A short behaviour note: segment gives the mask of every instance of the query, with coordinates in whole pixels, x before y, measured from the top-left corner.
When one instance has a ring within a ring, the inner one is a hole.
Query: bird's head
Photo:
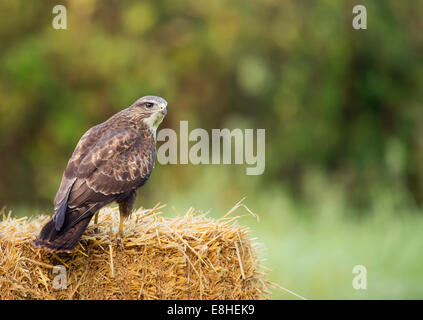
[[[135,101],[131,107],[138,117],[140,117],[143,123],[151,129],[155,131],[160,124],[163,120],[167,113],[167,101],[160,97],[154,96],[145,96]]]

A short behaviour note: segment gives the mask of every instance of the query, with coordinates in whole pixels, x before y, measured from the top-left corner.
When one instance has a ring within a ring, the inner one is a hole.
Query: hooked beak
[[[161,104],[160,107],[160,111],[163,116],[166,116],[167,112],[167,105],[163,104]]]

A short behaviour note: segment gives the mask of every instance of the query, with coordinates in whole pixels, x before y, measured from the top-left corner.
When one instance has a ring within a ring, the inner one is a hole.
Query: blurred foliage
[[[262,176],[245,176],[245,166],[157,165],[150,180],[139,193],[137,205],[149,207],[160,201],[170,204],[165,213],[183,212],[191,206],[209,211],[219,217],[245,195],[247,205],[262,216],[259,224],[248,218],[243,219],[269,248],[268,265],[274,269],[271,279],[308,298],[422,298],[422,235],[423,171],[423,2],[390,0],[330,1],[233,0],[141,1],[93,0],[43,1],[1,0],[0,5],[0,193],[0,205],[6,205],[18,214],[52,213],[52,202],[66,164],[78,140],[86,130],[127,106],[141,96],[149,94],[162,96],[169,102],[168,115],[161,127],[179,130],[179,120],[189,120],[189,128],[266,128],[266,170]],[[369,269],[368,291],[356,291],[351,288],[352,266],[362,263]],[[359,3],[367,6],[368,30],[358,31],[352,28],[352,7]],[[52,9],[57,3],[67,6],[67,30],[54,30]],[[291,298],[285,292],[274,290],[275,298]]]
[[[162,127],[178,129],[180,120],[189,120],[191,128],[249,127],[266,129],[266,169],[263,176],[249,178],[257,183],[257,191],[275,185],[306,201],[318,201],[320,188],[335,186],[348,206],[369,207],[375,194],[384,190],[400,195],[398,205],[414,205],[423,203],[423,40],[422,33],[423,1],[361,1],[368,10],[368,30],[356,31],[351,27],[353,1],[282,1],[272,0],[250,1],[120,1],[70,0],[64,2],[68,15],[67,30],[53,30],[52,25],[54,1],[37,2],[2,0],[0,7],[0,203],[12,206],[25,205],[49,207],[59,184],[64,167],[77,141],[86,130],[146,94],[161,95],[169,101],[169,114]],[[179,188],[187,188],[202,170],[189,166],[175,165],[158,168],[145,191],[147,195],[168,194]],[[231,166],[229,177],[246,169],[239,166]],[[231,187],[241,189],[244,184],[234,179]]]

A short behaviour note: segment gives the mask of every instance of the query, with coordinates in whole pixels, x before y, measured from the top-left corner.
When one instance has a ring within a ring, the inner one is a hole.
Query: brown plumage
[[[72,251],[77,244],[93,215],[104,206],[114,201],[118,202],[121,216],[120,234],[122,230],[122,219],[130,214],[135,200],[137,189],[146,183],[152,173],[156,152],[156,131],[166,114],[167,103],[163,98],[152,96],[147,96],[141,98],[129,107],[116,114],[104,122],[88,130],[79,141],[65,169],[60,186],[55,198],[54,205],[55,213],[43,228],[34,242],[37,247],[43,247],[56,251]]]

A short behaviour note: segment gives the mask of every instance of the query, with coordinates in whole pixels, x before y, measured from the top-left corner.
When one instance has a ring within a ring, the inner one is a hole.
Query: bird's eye
[[[145,107],[149,109],[153,107],[153,103],[145,103]]]

